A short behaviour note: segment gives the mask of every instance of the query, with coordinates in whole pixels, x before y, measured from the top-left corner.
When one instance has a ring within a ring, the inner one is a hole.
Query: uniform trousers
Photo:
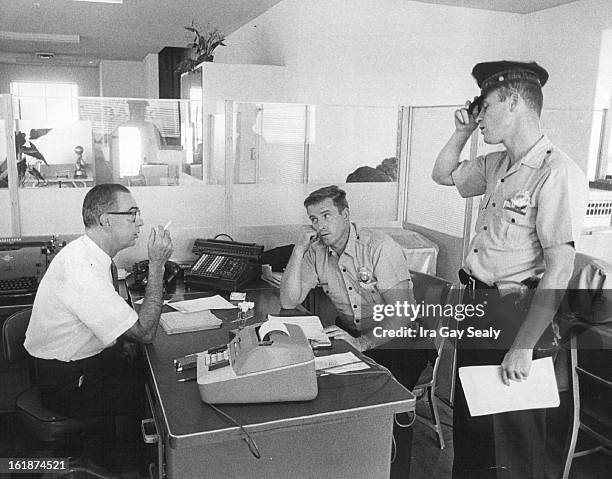
[[[457,376],[454,399],[453,420],[453,442],[454,446],[453,479],[540,479],[544,477],[546,437],[546,420],[545,409],[517,411],[474,417],[470,415],[460,380]],[[524,318],[530,297],[518,302],[514,294],[501,299],[496,289],[472,289],[465,292],[463,304],[487,304],[484,317],[467,318],[459,323],[459,329],[466,329],[471,326],[478,329],[492,327],[501,329],[499,340],[487,340],[480,338],[458,340],[457,357],[457,367],[484,365],[500,365]]]

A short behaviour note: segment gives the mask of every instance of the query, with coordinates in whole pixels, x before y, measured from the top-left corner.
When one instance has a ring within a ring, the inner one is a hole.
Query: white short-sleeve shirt
[[[34,303],[30,322],[26,333],[25,348],[32,356],[44,359],[55,359],[63,361],[79,360],[93,356],[116,343],[117,338],[128,330],[138,319],[137,314],[114,289],[110,270],[111,258],[93,241],[86,234],[65,246],[52,261],[39,286]]]
[[[539,274],[545,268],[543,249],[566,243],[578,242],[588,200],[588,184],[584,174],[575,162],[543,136],[523,158],[511,166],[507,151],[493,153],[460,163],[452,174],[453,181],[462,197],[483,195],[476,225],[476,233],[462,267],[482,281],[491,285],[500,280],[519,281]]]

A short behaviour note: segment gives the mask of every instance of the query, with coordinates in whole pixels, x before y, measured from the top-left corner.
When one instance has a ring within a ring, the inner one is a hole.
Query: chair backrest
[[[12,364],[27,359],[29,355],[24,346],[25,335],[30,319],[32,309],[28,308],[17,312],[8,317],[5,321],[2,327],[2,342],[5,360]]]
[[[457,289],[453,283],[442,278],[424,273],[411,271],[413,286],[413,291],[416,303],[420,304],[433,306],[440,305],[442,309],[447,304],[454,304],[458,301]],[[434,329],[439,332],[441,327],[448,326],[452,318],[452,315],[435,315],[429,314],[424,316],[424,326],[429,329]],[[433,341],[440,356],[444,344],[445,338],[437,334]]]
[[[581,254],[576,256],[574,273],[570,281],[564,298],[559,308],[560,318],[578,318],[590,324],[612,324],[612,265],[603,260]]]

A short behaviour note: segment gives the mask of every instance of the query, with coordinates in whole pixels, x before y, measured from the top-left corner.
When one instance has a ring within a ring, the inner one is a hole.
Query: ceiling
[[[499,11],[514,13],[523,13],[521,14],[531,13],[574,2],[578,0],[414,0],[424,3],[438,4]]]
[[[47,34],[79,35],[79,44],[36,41],[8,40],[0,38],[0,62],[36,63],[41,61],[36,58],[36,52],[50,52],[55,54],[54,62],[60,61],[65,64],[97,65],[100,59],[117,60],[141,60],[149,53],[156,53],[166,46],[186,46],[192,36],[182,28],[193,20],[203,25],[210,21],[227,35],[259,16],[282,0],[123,0],[123,4],[94,3],[69,0],[0,0],[0,31]],[[521,13],[528,13],[572,2],[577,0],[416,0],[422,2]]]
[[[182,28],[193,20],[202,25],[211,22],[227,35],[262,14],[281,0],[124,0],[122,4],[95,3],[67,0],[0,0],[0,31],[34,33],[79,35],[81,41],[77,44],[50,42],[38,42],[0,39],[0,61],[6,61],[13,53],[22,58],[36,52],[52,52],[67,61],[67,56],[79,58],[97,63],[99,59],[120,60],[141,60],[149,53],[156,53],[166,46],[185,47],[194,37]]]

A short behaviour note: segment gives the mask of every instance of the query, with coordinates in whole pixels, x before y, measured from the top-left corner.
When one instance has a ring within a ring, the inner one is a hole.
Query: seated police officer
[[[311,225],[302,227],[301,233],[282,278],[280,293],[282,308],[293,309],[304,300],[309,291],[320,284],[339,312],[336,324],[325,329],[329,336],[344,340],[388,368],[395,377],[408,389],[412,389],[426,364],[429,350],[414,349],[414,343],[410,340],[402,338],[391,346],[388,337],[381,337],[375,333],[374,328],[380,326],[385,330],[399,330],[410,326],[411,318],[394,314],[377,323],[374,319],[374,305],[393,305],[406,302],[414,303],[410,273],[401,247],[389,236],[381,232],[360,228],[350,222],[348,203],[345,192],[334,185],[322,188],[311,193],[304,202]],[[393,427],[397,443],[396,455],[391,472],[391,477],[407,477],[410,464],[411,428]],[[385,348],[377,349],[384,344]]]
[[[125,339],[143,343],[150,343],[155,337],[162,307],[164,265],[172,253],[172,243],[169,233],[159,226],[151,230],[148,242],[149,280],[141,310],[137,314],[117,292],[114,286],[112,258],[120,251],[135,244],[143,224],[137,204],[126,187],[116,184],[101,184],[91,189],[84,199],[82,213],[86,233],[64,247],[53,260],[41,282],[36,296],[24,346],[35,359],[39,387],[42,401],[49,409],[71,416],[126,415],[137,412],[142,406],[142,381],[135,375],[131,375],[120,357],[117,341]]]

